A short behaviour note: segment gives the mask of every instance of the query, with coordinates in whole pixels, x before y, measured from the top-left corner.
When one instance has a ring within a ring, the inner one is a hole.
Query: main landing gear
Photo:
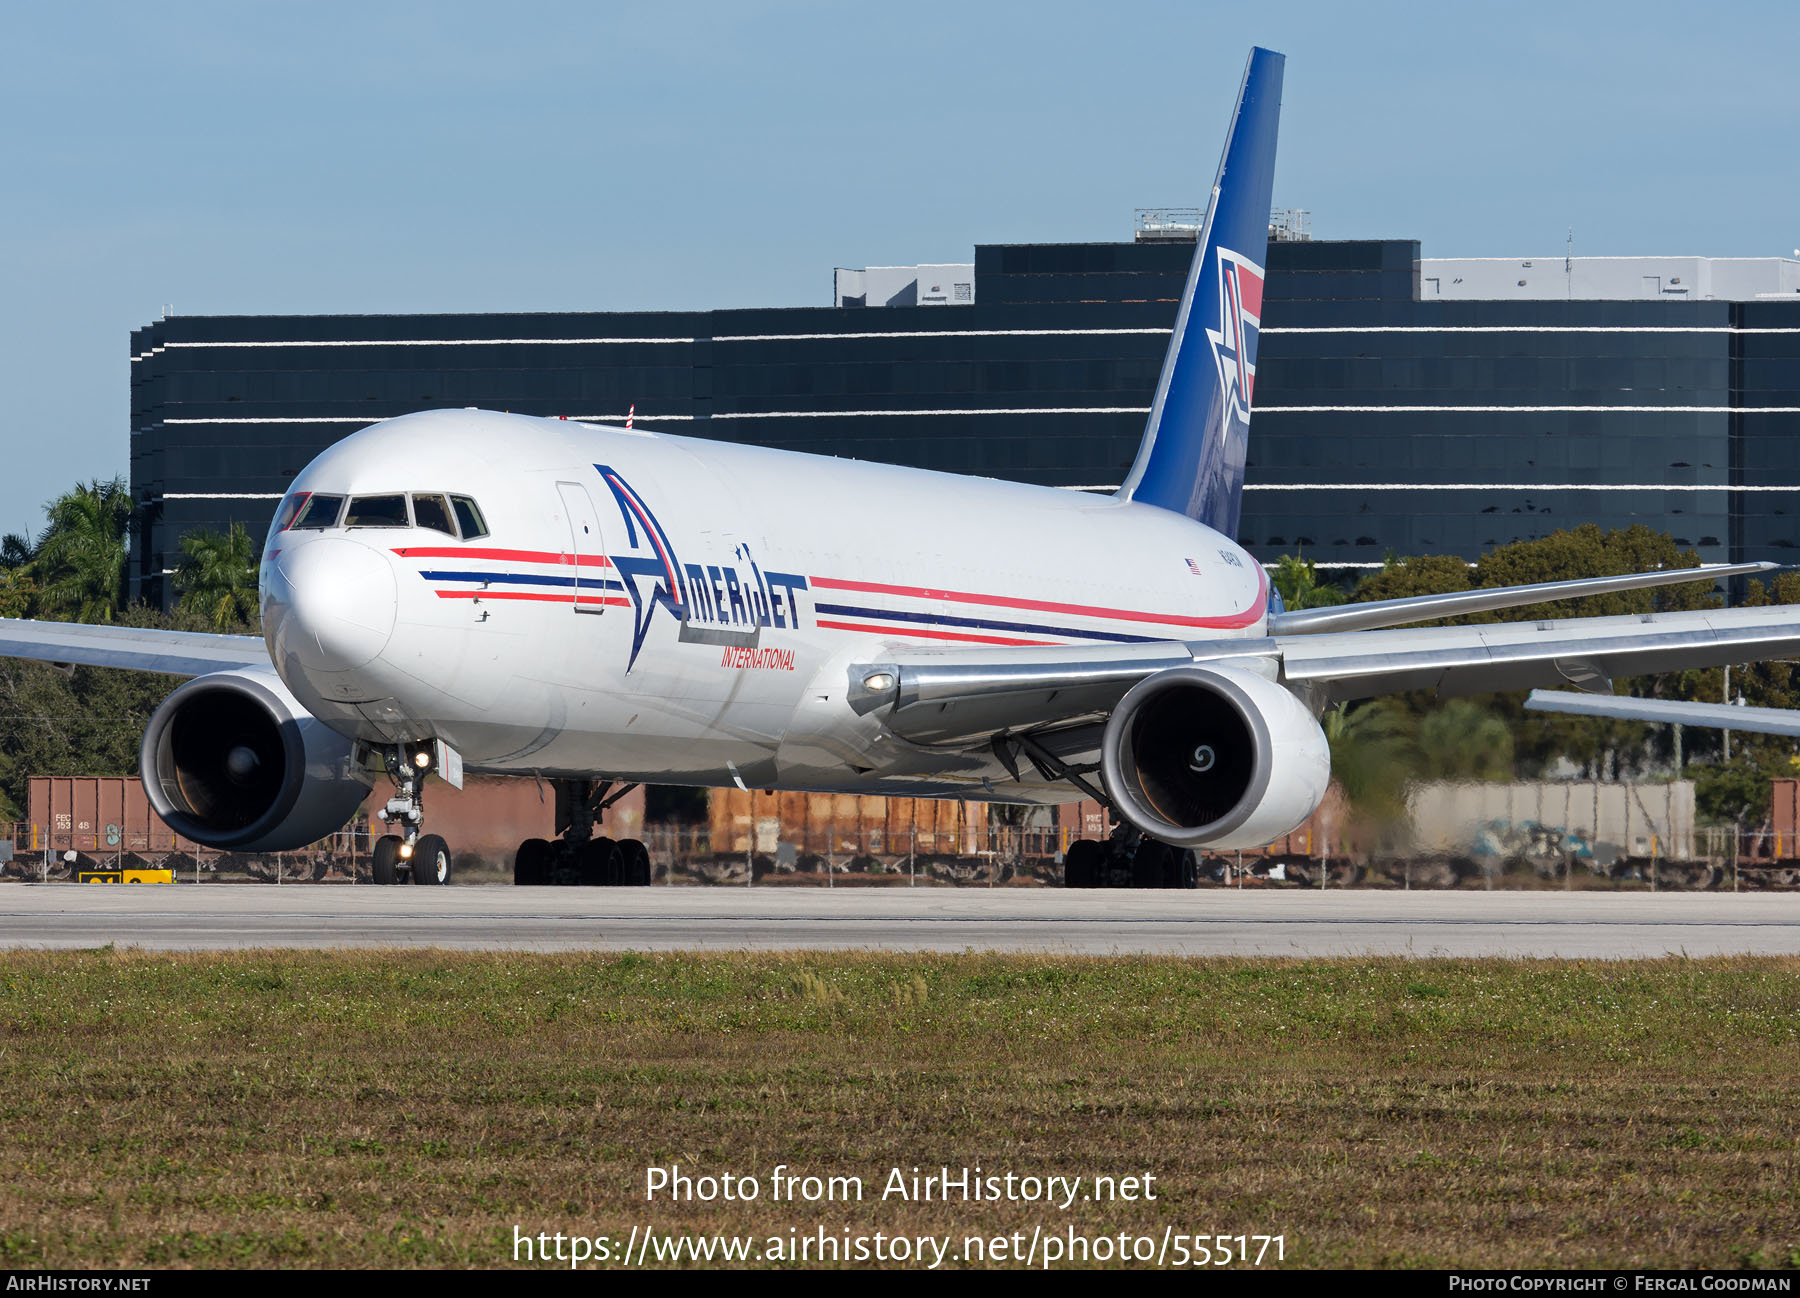
[[[1104,840],[1079,839],[1070,843],[1064,854],[1064,886],[1068,888],[1126,888],[1197,889],[1200,867],[1193,851],[1174,847],[1122,826]]]
[[[408,880],[419,885],[449,885],[453,870],[453,857],[445,840],[440,835],[419,833],[423,818],[422,795],[424,779],[436,769],[441,755],[436,741],[419,744],[387,746],[379,752],[397,793],[375,814],[385,824],[401,831],[380,836],[372,847],[372,880],[379,885],[390,885]]]
[[[1127,824],[1120,824],[1105,840],[1077,839],[1069,844],[1064,854],[1064,887],[1069,888],[1126,888],[1197,889],[1200,865],[1194,852],[1152,839]],[[1016,781],[1019,777],[1021,757],[1029,760],[1043,778],[1065,780],[1088,797],[1110,808],[1117,817],[1117,808],[1105,790],[1089,779],[1099,771],[1099,763],[1076,764],[1065,760],[1029,734],[1004,731],[993,736],[992,752]]]
[[[632,782],[614,789],[614,782],[579,779],[558,779],[551,781],[555,791],[555,823],[560,837],[554,840],[529,839],[519,845],[514,864],[514,885],[648,886],[652,873],[648,850],[639,839],[612,839],[594,833],[605,810],[638,786]]]

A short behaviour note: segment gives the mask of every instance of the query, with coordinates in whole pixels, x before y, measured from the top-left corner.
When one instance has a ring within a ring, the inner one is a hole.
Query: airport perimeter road
[[[533,950],[818,949],[1031,951],[1070,954],[1520,956],[1600,958],[1747,953],[1800,955],[1800,894],[1677,894],[1210,890],[1148,893],[1011,889],[565,888],[192,885],[140,886],[0,884],[0,948],[124,946],[178,950],[296,947],[397,946]]]

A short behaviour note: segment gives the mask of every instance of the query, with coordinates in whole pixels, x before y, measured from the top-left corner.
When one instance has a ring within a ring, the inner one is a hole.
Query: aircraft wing
[[[1319,706],[1409,690],[1433,689],[1443,696],[1569,685],[1610,694],[1611,678],[1800,655],[1800,606],[1775,606],[1484,625],[1266,636],[1254,639],[1013,650],[912,651],[852,666],[848,701],[858,713],[878,715],[898,736],[920,743],[968,743],[1007,729],[1021,730],[1104,716],[1134,683],[1162,669],[1192,663],[1241,666],[1280,680]]]
[[[0,656],[56,663],[121,668],[192,677],[215,671],[247,667],[268,668],[270,662],[266,645],[260,637],[180,632],[158,629],[0,618]]]
[[[1612,696],[1593,696],[1534,690],[1524,703],[1527,710],[1559,713],[1792,736],[1800,735],[1800,710],[1741,706],[1727,704],[1668,701]]]
[[[1637,573],[1470,590],[1286,611],[1275,614],[1270,621],[1270,633],[1278,636],[1373,629],[1568,599],[1695,582],[1715,582],[1722,578],[1770,572],[1783,566],[1772,562],[1706,565],[1688,569],[1666,569]]]

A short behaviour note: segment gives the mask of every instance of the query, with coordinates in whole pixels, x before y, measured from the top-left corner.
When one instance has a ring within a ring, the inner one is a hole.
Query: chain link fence
[[[1734,890],[1800,889],[1800,839],[1766,829],[1694,828],[1692,855],[1667,856],[1652,835],[1646,852],[1606,855],[1578,835],[1536,825],[1497,827],[1470,852],[1364,850],[1339,837],[1330,851],[1326,835],[1298,832],[1260,851],[1199,854],[1200,886],[1283,888]],[[913,887],[1062,886],[1062,856],[1075,835],[1072,829],[991,824],[943,828],[863,829],[833,834],[828,850],[808,850],[803,836],[785,837],[779,825],[763,825],[753,835],[717,835],[705,825],[658,824],[640,832],[650,856],[654,886]],[[366,825],[351,826],[306,850],[281,853],[233,853],[141,835],[57,833],[20,821],[0,828],[0,877],[29,881],[73,881],[92,874],[168,870],[171,881],[184,883],[371,884],[369,856],[374,835]],[[505,870],[464,870],[467,882],[509,882]]]

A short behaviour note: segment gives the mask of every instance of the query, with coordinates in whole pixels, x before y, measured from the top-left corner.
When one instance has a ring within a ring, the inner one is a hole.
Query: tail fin
[[[1261,48],[1251,50],[1231,126],[1140,449],[1119,497],[1184,513],[1235,540],[1239,518],[1261,310],[1284,56]]]

